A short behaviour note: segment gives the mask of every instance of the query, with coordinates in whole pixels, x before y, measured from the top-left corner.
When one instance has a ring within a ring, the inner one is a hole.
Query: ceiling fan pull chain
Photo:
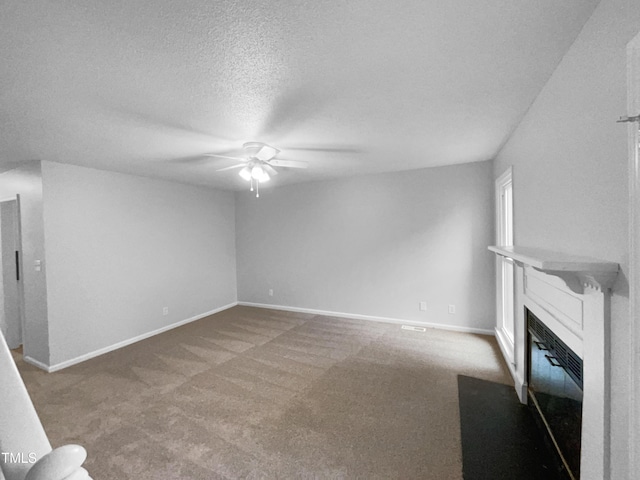
[[[250,183],[250,191],[252,192],[254,191],[253,182],[253,178],[251,178]]]
[[[257,181],[256,182],[256,198],[259,198],[259,184],[260,184],[259,180]]]

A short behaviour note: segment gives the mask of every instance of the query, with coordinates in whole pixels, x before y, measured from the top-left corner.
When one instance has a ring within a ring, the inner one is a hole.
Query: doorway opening
[[[0,329],[10,349],[21,352],[24,341],[24,311],[21,254],[21,240],[19,196],[7,199],[0,200],[0,266],[2,274],[0,276]]]

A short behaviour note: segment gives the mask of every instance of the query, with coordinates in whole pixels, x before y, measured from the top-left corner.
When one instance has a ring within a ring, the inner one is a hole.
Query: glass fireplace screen
[[[531,402],[539,414],[550,438],[571,478],[579,479],[581,426],[582,422],[583,376],[583,361],[542,322],[528,310],[526,310],[529,342],[529,364],[528,385]]]

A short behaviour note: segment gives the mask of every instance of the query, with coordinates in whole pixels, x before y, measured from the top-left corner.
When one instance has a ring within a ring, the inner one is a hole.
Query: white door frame
[[[629,220],[630,224],[629,231],[630,264],[629,271],[630,296],[629,303],[630,339],[631,359],[629,371],[630,392],[629,407],[629,472],[640,472],[640,382],[637,371],[640,367],[640,300],[640,155],[637,148],[640,143],[640,122],[628,123],[629,151]],[[628,116],[635,116],[640,114],[640,49],[640,32],[627,46]]]
[[[18,253],[17,263],[17,269],[19,273],[19,279],[17,283],[17,304],[20,327],[20,342],[23,347],[23,352],[26,341],[25,326],[25,312],[24,289],[24,273],[22,258],[22,240],[20,196],[18,193],[15,197],[3,198],[0,199],[0,203],[7,202],[15,202],[15,208],[14,217],[15,227],[14,236],[15,248]]]

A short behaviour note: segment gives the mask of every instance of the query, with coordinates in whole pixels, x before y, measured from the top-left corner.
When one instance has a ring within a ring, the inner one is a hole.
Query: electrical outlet
[[[419,310],[422,311],[426,311],[427,309],[427,302],[421,301],[423,302],[419,302]]]
[[[168,307],[163,307],[162,312],[163,316],[164,316],[168,315],[169,311]]]
[[[273,289],[269,289],[268,291],[268,295],[271,296],[273,296],[274,292]]]
[[[450,314],[454,314],[456,313],[456,309],[455,305],[451,304],[449,304],[448,307],[448,313]]]

